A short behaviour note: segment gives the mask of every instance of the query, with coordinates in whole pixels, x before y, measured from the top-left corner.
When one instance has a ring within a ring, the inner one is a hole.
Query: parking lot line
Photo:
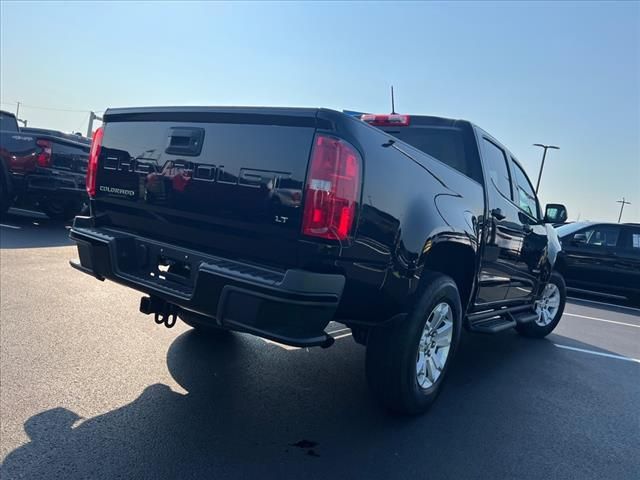
[[[564,312],[563,316],[565,315],[574,317],[578,317],[597,321],[615,324],[632,327],[639,328],[640,328],[640,325],[637,325],[623,322],[615,321],[604,319],[593,317],[577,314],[568,313]]]
[[[557,344],[554,343],[555,346],[560,348],[594,355],[599,356],[621,360],[628,361],[640,364],[640,359],[638,359],[617,355],[600,352],[584,349]]]
[[[576,297],[567,297],[568,300],[575,300],[581,302],[591,303],[608,306],[624,309],[640,312],[640,308],[631,307],[623,305],[616,304],[603,302],[592,300]]]
[[[17,226],[10,225],[6,224],[0,224],[0,227],[4,227],[14,229],[21,229],[21,227]]]

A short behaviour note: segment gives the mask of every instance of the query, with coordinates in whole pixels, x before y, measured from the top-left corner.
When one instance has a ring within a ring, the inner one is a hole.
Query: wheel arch
[[[426,242],[419,264],[419,272],[420,280],[417,287],[412,293],[413,296],[424,288],[424,272],[436,272],[444,274],[452,278],[458,287],[463,313],[466,311],[471,301],[476,282],[477,262],[477,251],[469,242],[455,241],[450,240]]]

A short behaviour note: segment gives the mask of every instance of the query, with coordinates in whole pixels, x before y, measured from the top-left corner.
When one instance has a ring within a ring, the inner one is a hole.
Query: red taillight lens
[[[39,166],[44,167],[48,167],[51,165],[52,147],[52,142],[48,140],[41,139],[37,139],[35,144],[43,150],[38,154],[37,158],[37,162]]]
[[[343,240],[348,238],[356,216],[356,210],[359,199],[361,178],[361,159],[354,147],[340,139],[319,134],[315,138],[305,189],[304,209],[302,230],[304,235],[335,240]]]
[[[410,115],[390,114],[365,114],[361,116],[361,120],[366,122],[374,126],[408,126],[410,122]]]
[[[94,133],[90,150],[86,178],[86,188],[89,196],[94,198],[96,191],[96,179],[98,167],[98,160],[100,153],[103,136],[103,127],[99,127]]]

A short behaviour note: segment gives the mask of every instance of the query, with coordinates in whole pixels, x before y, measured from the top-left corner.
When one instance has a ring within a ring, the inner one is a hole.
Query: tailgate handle
[[[167,145],[165,153],[174,155],[197,156],[201,153],[204,136],[204,128],[178,127],[171,127],[168,134]]]

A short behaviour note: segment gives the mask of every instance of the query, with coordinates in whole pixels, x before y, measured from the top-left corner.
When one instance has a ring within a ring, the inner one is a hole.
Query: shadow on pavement
[[[73,244],[68,237],[70,222],[57,221],[48,219],[45,215],[39,213],[12,209],[0,218],[0,249],[9,249],[32,248],[66,246]]]
[[[31,441],[8,455],[0,470],[2,479],[31,478],[95,479],[100,478],[363,478],[629,478],[638,467],[637,452],[638,388],[628,382],[635,370],[626,362],[573,355],[545,340],[531,341],[509,333],[491,337],[465,335],[446,388],[430,412],[423,417],[407,418],[386,414],[370,399],[364,382],[363,349],[342,340],[330,350],[287,351],[238,334],[221,339],[207,338],[190,331],[176,338],[167,355],[169,372],[188,394],[177,393],[161,383],[149,386],[131,404],[83,421],[68,409],[56,408],[34,415],[24,424]]]

